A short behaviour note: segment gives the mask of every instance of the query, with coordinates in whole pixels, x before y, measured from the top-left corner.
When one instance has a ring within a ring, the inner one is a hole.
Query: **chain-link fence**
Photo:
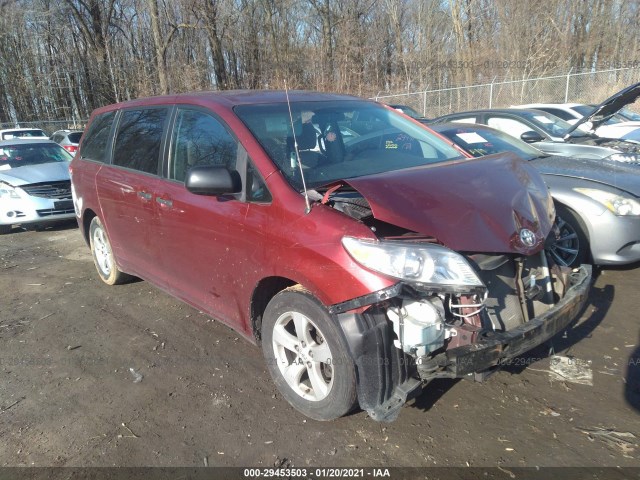
[[[428,118],[432,118],[451,113],[475,109],[508,107],[514,105],[533,103],[565,103],[570,102],[590,104],[599,103],[611,95],[631,84],[640,81],[640,68],[625,68],[582,73],[569,73],[562,75],[520,80],[504,81],[475,85],[401,94],[376,96],[375,100],[390,104],[403,104],[413,108]]]
[[[390,104],[400,104],[410,106],[428,118],[432,118],[456,112],[486,108],[498,108],[531,103],[565,103],[570,102],[590,104],[599,103],[614,93],[631,84],[640,81],[640,68],[625,68],[586,72],[569,72],[563,75],[517,80],[504,81],[418,92],[376,96],[375,100]],[[79,122],[62,120],[60,121],[20,122],[16,125],[12,123],[0,123],[0,129],[18,127],[33,128],[40,128],[50,135],[55,131],[64,129],[75,130],[83,130],[86,125],[86,120]]]
[[[59,121],[39,121],[11,123],[0,123],[0,129],[19,128],[38,128],[50,135],[59,130],[83,130],[86,125],[86,120],[80,123],[72,121],[63,120]]]

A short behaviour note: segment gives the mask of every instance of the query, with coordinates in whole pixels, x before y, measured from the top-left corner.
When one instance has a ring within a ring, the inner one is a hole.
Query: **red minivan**
[[[468,377],[495,368],[565,330],[586,302],[591,276],[589,265],[572,270],[555,265],[544,251],[554,239],[554,204],[537,171],[510,153],[472,159],[417,122],[383,105],[351,96],[305,92],[241,91],[154,97],[109,106],[94,110],[71,168],[74,203],[78,221],[103,282],[112,285],[138,276],[218,319],[262,347],[273,381],[292,406],[319,421],[337,418],[359,406],[377,420],[393,421],[403,404],[432,379]]]

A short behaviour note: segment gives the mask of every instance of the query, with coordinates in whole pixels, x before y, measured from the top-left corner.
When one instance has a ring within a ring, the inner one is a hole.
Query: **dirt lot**
[[[112,288],[99,282],[87,248],[73,224],[39,232],[19,231],[0,237],[0,466],[196,466],[209,465],[232,466],[502,466],[640,466],[639,317],[640,268],[601,270],[591,292],[591,301],[578,325],[567,337],[553,340],[556,354],[575,356],[573,362],[592,370],[593,386],[550,380],[548,347],[538,349],[482,383],[467,381],[434,381],[418,399],[407,404],[394,424],[380,424],[361,411],[335,422],[321,423],[306,419],[283,401],[270,381],[260,351],[227,328],[142,281]]]

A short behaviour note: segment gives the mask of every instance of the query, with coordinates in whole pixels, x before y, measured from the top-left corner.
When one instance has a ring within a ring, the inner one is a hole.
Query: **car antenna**
[[[306,214],[310,213],[311,207],[307,190],[306,183],[301,162],[295,130],[292,114],[287,85],[286,80],[284,82],[285,87],[285,91],[290,119],[291,124],[294,143],[294,148],[296,156],[297,163],[299,167],[303,188],[303,192],[305,199],[306,206],[305,213]]]

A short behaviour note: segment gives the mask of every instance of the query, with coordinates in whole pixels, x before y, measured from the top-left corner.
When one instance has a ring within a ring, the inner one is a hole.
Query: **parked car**
[[[261,344],[269,372],[283,397],[295,408],[314,419],[329,420],[346,414],[358,404],[376,420],[394,420],[405,401],[431,379],[473,376],[526,351],[566,329],[586,301],[591,276],[589,264],[573,270],[555,265],[543,252],[556,213],[545,183],[534,168],[510,153],[470,160],[435,133],[387,107],[352,96],[303,92],[249,91],[192,94],[141,99],[94,110],[71,168],[76,217],[93,256],[99,277],[107,284],[122,283],[135,274],[231,326],[249,340]]]
[[[83,131],[71,130],[58,130],[51,135],[50,139],[61,145],[63,148],[73,155],[78,149],[79,142],[82,135]]]
[[[12,128],[8,129],[4,129],[0,130],[0,141],[5,140],[9,140],[18,138],[37,139],[48,139],[48,136],[43,130],[34,128]]]
[[[510,108],[506,109],[490,109],[456,113],[443,116],[433,120],[432,124],[453,122],[462,123],[484,124],[513,136],[533,145],[540,150],[549,154],[575,158],[607,159],[607,160],[640,165],[640,144],[622,140],[602,138],[579,130],[565,121],[555,116],[539,110]]]
[[[613,114],[609,119],[602,123],[592,132],[601,137],[636,141],[640,139],[640,121],[629,121]],[[588,116],[596,110],[596,106],[590,106],[582,104],[570,103],[565,104],[530,104],[517,106],[511,108],[520,108],[540,110],[560,118],[573,125],[579,121],[585,116]],[[590,122],[582,123],[579,128],[584,131],[588,132],[593,129]]]
[[[574,266],[586,262],[604,265],[633,263],[640,260],[640,169],[617,162],[604,162],[596,160],[551,156],[514,137],[486,126],[450,123],[434,125],[433,129],[473,156],[477,157],[503,152],[511,152],[528,161],[542,174],[556,205],[557,239],[548,249],[555,262],[561,265]]]
[[[64,149],[54,142],[48,140],[15,140],[0,141],[0,234],[9,233],[14,225],[40,225],[75,218],[68,170],[71,157]]]

